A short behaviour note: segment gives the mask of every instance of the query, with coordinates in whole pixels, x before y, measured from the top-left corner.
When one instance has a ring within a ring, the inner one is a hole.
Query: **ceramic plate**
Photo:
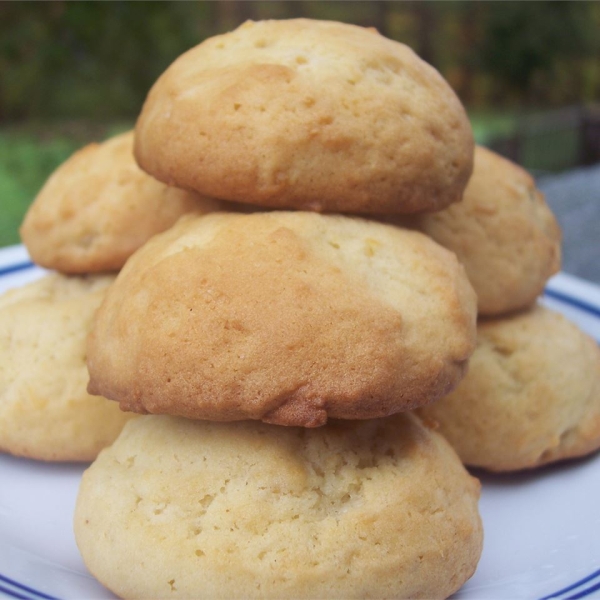
[[[454,597],[461,600],[557,599],[600,598],[600,453],[591,458],[575,461],[525,474],[498,476],[476,473],[482,480],[481,514],[484,522],[485,538],[484,551],[475,575]],[[85,466],[72,464],[45,464],[0,454],[0,598],[93,600],[115,598],[88,574],[81,560],[73,537],[71,521],[80,477]],[[565,274],[559,274],[550,281],[543,302],[565,314],[600,341],[600,287]],[[0,250],[0,292],[40,277],[45,271],[32,266],[24,249],[18,246]]]

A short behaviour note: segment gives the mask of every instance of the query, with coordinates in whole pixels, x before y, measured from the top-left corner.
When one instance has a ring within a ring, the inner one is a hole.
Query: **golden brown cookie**
[[[404,219],[396,220],[400,224],[416,227],[456,254],[465,269],[478,297],[478,310],[481,315],[498,315],[530,306],[542,292],[547,280],[561,268],[561,233],[555,218],[530,174],[514,163],[479,145],[475,152],[474,170],[465,192],[462,202],[457,203],[440,212],[415,216],[410,222]]]
[[[103,398],[88,395],[86,391],[88,376],[85,361],[85,345],[92,317],[114,276],[68,277],[54,274],[47,276],[23,287],[9,291],[0,297],[0,450],[20,456],[51,461],[92,461],[99,451],[114,440],[123,426],[133,415],[122,412],[116,404]]]
[[[439,422],[440,430],[448,439],[466,464],[496,471],[505,471],[531,468],[559,460],[586,455],[600,447],[600,350],[597,343],[558,313],[537,305],[531,310],[501,319],[481,321],[478,327],[478,346],[471,358],[468,374],[452,393],[438,402],[419,410],[420,415]]]
[[[140,170],[133,157],[133,133],[129,132],[113,138],[101,144],[90,144],[74,154],[52,174],[28,210],[20,231],[21,236],[34,262],[45,267],[67,273],[85,273],[119,270],[131,254],[152,236],[172,226],[181,215],[193,211],[203,213],[218,209],[219,203],[189,192],[166,186]]]
[[[357,218],[284,211],[247,214],[215,213],[200,217],[184,217],[174,228],[156,237],[132,256],[108,293],[95,321],[88,350],[91,391],[119,401],[124,409],[216,420],[257,419],[287,425],[320,426],[330,417],[357,419],[384,416],[428,402],[448,392],[463,375],[475,342],[475,295],[455,256],[420,233]]]
[[[440,74],[404,45],[381,36],[374,30],[330,21],[296,20],[247,22],[234,31],[207,40],[178,58],[152,87],[136,126],[135,153],[140,166],[161,181],[213,197],[276,208],[363,213],[403,213],[442,208],[460,199],[472,169],[473,139],[470,125],[460,101]]]
[[[447,598],[474,573],[482,549],[482,527],[478,512],[479,482],[468,474],[443,437],[425,427],[411,414],[371,421],[333,422],[320,429],[285,428],[256,422],[215,423],[149,415],[130,422],[114,445],[102,453],[84,474],[77,501],[74,523],[76,540],[84,561],[93,576],[122,598],[260,599]]]

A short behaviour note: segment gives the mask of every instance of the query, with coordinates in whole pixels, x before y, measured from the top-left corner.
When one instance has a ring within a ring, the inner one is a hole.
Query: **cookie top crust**
[[[482,548],[482,529],[478,510],[479,482],[469,475],[442,436],[424,427],[412,414],[371,421],[333,422],[320,429],[279,427],[256,422],[218,423],[145,415],[130,422],[116,442],[84,473],[77,501],[74,522],[76,540],[88,569],[106,586],[122,598],[259,598],[264,599],[447,598],[474,573]]]
[[[358,218],[284,211],[251,214],[215,213],[198,217],[184,217],[174,228],[156,237],[133,255],[117,278],[98,313],[88,345],[90,391],[119,401],[126,410],[219,420],[257,419],[285,425],[320,426],[330,417],[356,419],[384,416],[429,402],[449,391],[462,378],[475,341],[475,295],[454,255],[421,234]]]
[[[85,348],[92,318],[114,276],[68,277],[54,273],[23,287],[8,291],[0,297],[0,451],[39,460],[54,461],[92,461],[101,449],[114,441],[123,426],[133,415],[122,412],[116,404],[104,398],[89,395],[86,391],[88,376],[85,360]]]
[[[533,468],[546,464],[588,454],[600,448],[600,351],[597,342],[560,314],[537,304],[532,309],[503,318],[481,320],[478,326],[478,345],[470,360],[468,373],[453,392],[436,403],[419,410],[421,415],[439,422],[441,434],[446,436],[466,464],[494,471],[509,471]]]
[[[374,30],[330,21],[295,20],[247,22],[232,32],[211,38],[179,57],[161,76],[150,91],[136,126],[135,155],[142,168],[166,183],[214,197],[270,207],[346,213],[403,213],[439,209],[459,200],[472,170],[473,140],[471,128],[462,105],[443,77],[405,45],[382,36]]]
[[[191,211],[202,213],[218,209],[219,203],[191,192],[169,187],[149,176],[138,167],[133,157],[133,132],[127,132],[99,144],[89,144],[75,153],[51,175],[28,210],[20,230],[21,237],[34,262],[44,267],[69,274],[81,274],[106,271],[118,271],[130,255],[149,238],[173,225],[180,216]]]
[[[481,315],[496,316],[531,306],[542,292],[548,279],[561,269],[561,231],[556,219],[531,175],[521,167],[485,147],[476,146],[474,170],[461,201],[439,212],[396,220],[398,224],[415,227],[455,253],[464,267],[478,297],[478,310]]]

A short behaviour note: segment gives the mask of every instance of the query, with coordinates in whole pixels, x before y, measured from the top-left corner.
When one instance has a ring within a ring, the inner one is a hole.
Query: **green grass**
[[[92,127],[88,124],[71,123],[56,125],[31,125],[10,128],[0,132],[0,246],[20,243],[18,230],[28,208],[50,174],[76,150],[91,141],[104,139],[128,128],[130,124],[119,123]]]
[[[79,145],[66,139],[56,139],[41,141],[28,136],[0,133],[0,199],[2,206],[0,222],[0,246],[19,243],[18,229],[27,209],[46,179],[58,165],[66,159]]]
[[[515,115],[508,113],[486,112],[478,111],[469,113],[469,117],[472,127],[476,143],[485,145],[490,139],[501,136],[509,135],[514,132],[516,121]]]

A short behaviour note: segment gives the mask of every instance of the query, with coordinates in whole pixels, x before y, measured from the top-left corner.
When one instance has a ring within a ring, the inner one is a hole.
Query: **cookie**
[[[10,290],[0,297],[0,451],[45,461],[92,461],[101,449],[111,443],[120,432],[125,422],[133,416],[122,412],[115,403],[102,398],[88,395],[86,391],[88,376],[85,361],[85,344],[92,317],[114,276],[69,277],[53,274],[18,289]]]
[[[384,416],[428,402],[446,393],[462,377],[475,342],[475,296],[455,256],[421,234],[357,218],[313,213],[284,211],[248,214],[220,213],[182,219],[174,228],[152,239],[130,259],[111,288],[96,318],[88,344],[89,391],[119,401],[126,410],[217,420],[257,419],[285,425],[320,426],[330,417],[356,419]]]
[[[101,144],[91,144],[76,152],[51,175],[27,212],[20,231],[21,237],[34,262],[47,268],[73,274],[119,270],[131,254],[152,236],[172,226],[181,215],[191,211],[203,213],[217,209],[219,203],[189,192],[165,186],[139,169],[133,157],[133,133],[129,132],[113,138]]]
[[[76,505],[74,524],[76,540],[86,566],[98,580],[122,598],[331,598],[447,598],[474,573],[482,548],[482,527],[478,512],[479,482],[465,471],[454,452],[441,436],[423,426],[412,414],[371,421],[333,422],[320,429],[285,428],[256,422],[220,423],[195,421],[165,416],[144,416],[129,423],[113,446],[103,452],[83,476]]]
[[[540,305],[531,310],[501,319],[482,321],[478,327],[478,345],[471,359],[468,374],[452,393],[435,404],[419,410],[421,416],[437,421],[441,432],[446,436],[466,464],[496,471],[508,471],[531,468],[561,460],[585,455],[600,448],[600,350],[596,342],[559,314]]]
[[[416,227],[456,254],[465,269],[478,297],[478,310],[481,315],[499,315],[530,306],[542,292],[548,279],[561,268],[561,232],[554,216],[529,173],[514,163],[479,145],[475,152],[474,170],[462,200],[440,212],[415,216],[410,222],[403,219],[395,221],[403,225]]]
[[[468,118],[458,98],[441,75],[404,45],[381,36],[375,30],[329,21],[297,19],[247,22],[234,31],[206,40],[177,59],[163,74],[150,91],[135,128],[135,154],[140,166],[161,181],[209,196],[267,207],[353,213],[392,213],[439,209],[459,200],[472,170],[473,138]]]

